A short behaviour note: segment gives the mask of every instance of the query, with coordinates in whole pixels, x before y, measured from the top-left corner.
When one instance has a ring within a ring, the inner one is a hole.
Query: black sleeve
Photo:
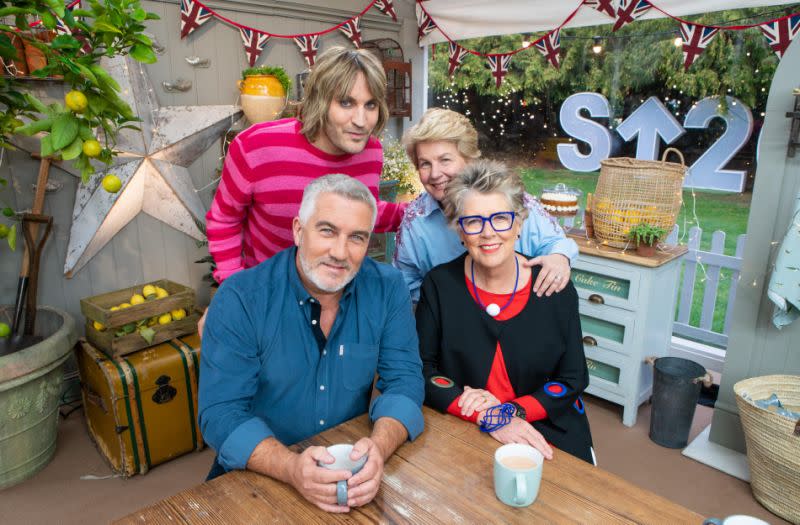
[[[559,327],[565,350],[555,369],[549,374],[550,380],[545,386],[532,394],[535,399],[539,401],[546,411],[549,419],[554,420],[568,410],[573,410],[572,406],[587,387],[589,383],[589,378],[583,346],[582,333],[578,308],[578,296],[573,284],[569,283],[563,291],[557,294],[559,300],[557,304]]]
[[[441,358],[442,324],[440,295],[434,280],[430,273],[423,281],[420,294],[420,298],[416,311],[416,323],[419,340],[420,354],[423,366],[423,374],[425,382],[425,404],[442,412],[446,412],[451,403],[463,392],[463,387],[439,372],[439,366]]]

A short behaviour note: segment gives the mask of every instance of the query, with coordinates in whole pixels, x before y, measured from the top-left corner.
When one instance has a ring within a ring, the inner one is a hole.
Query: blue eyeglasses
[[[486,222],[490,223],[495,232],[500,232],[510,230],[513,225],[515,217],[515,212],[511,211],[495,212],[488,217],[477,215],[459,217],[458,222],[463,232],[468,235],[475,235],[483,232]]]

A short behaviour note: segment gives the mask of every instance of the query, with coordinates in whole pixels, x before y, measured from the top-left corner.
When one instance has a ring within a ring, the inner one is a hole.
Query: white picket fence
[[[735,301],[737,284],[739,279],[746,237],[744,233],[737,237],[736,250],[734,256],[724,255],[726,233],[722,231],[715,231],[712,236],[711,251],[699,250],[702,230],[696,226],[690,229],[687,243],[689,250],[683,257],[684,269],[678,300],[678,311],[673,326],[673,334],[726,349],[728,342],[728,334],[730,319]],[[731,282],[722,332],[716,332],[712,328],[720,281],[720,275],[723,268],[732,270]],[[699,278],[703,285],[703,299],[699,326],[689,325],[695,287],[695,282]],[[677,226],[668,239],[668,243],[673,244],[677,239]]]

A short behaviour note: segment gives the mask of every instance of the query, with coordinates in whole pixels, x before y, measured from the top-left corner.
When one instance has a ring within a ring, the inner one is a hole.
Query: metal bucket
[[[44,338],[41,342],[0,357],[0,489],[14,485],[32,476],[47,465],[55,451],[60,391],[63,374],[62,367],[77,340],[77,334],[74,320],[66,312],[50,307],[42,306],[37,308],[36,329],[35,334]],[[13,312],[13,306],[0,306],[0,318],[8,318]]]
[[[667,448],[681,448],[687,445],[691,426],[706,370],[700,364],[686,359],[673,357],[662,357],[654,361],[654,379],[649,438],[654,442]]]

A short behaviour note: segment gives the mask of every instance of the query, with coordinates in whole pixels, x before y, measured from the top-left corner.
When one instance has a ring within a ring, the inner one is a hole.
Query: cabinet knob
[[[597,294],[592,294],[588,297],[588,301],[595,304],[600,304],[600,305],[604,304],[604,299],[601,295]]]
[[[596,339],[588,335],[583,337],[583,342],[585,345],[592,346],[597,346],[597,341]]]

